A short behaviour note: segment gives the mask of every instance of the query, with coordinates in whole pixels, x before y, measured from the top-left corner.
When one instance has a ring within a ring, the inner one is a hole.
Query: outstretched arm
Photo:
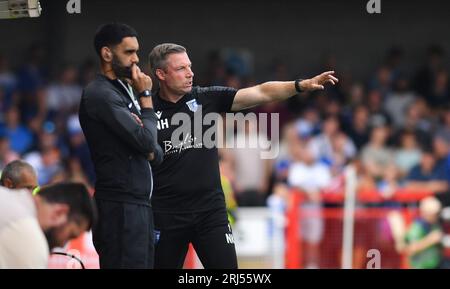
[[[236,111],[271,102],[284,100],[298,93],[295,87],[295,81],[269,81],[255,86],[238,90],[234,99],[232,106],[232,111]],[[300,81],[299,86],[302,91],[306,91],[323,90],[325,82],[334,85],[339,81],[334,75],[334,71],[328,71],[311,78]]]

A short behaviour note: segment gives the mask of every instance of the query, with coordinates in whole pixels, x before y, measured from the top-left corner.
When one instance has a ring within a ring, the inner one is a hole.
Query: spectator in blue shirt
[[[10,142],[10,146],[12,150],[19,154],[25,153],[31,146],[33,142],[33,136],[29,129],[25,126],[20,123],[20,113],[16,107],[11,107],[6,114],[5,123],[0,125],[0,135],[8,138]]]
[[[406,179],[406,186],[411,189],[418,190],[422,190],[431,191],[435,193],[440,193],[448,191],[448,185],[446,172],[445,167],[439,166],[435,155],[432,150],[425,149],[422,154],[421,160],[419,164],[413,167]]]

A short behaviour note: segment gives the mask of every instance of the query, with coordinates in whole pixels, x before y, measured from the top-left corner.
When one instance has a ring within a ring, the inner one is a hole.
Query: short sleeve
[[[203,95],[202,102],[210,105],[211,107],[210,111],[220,113],[227,112],[231,112],[231,108],[236,94],[238,90],[230,87],[214,86],[213,87],[199,88],[198,93]]]

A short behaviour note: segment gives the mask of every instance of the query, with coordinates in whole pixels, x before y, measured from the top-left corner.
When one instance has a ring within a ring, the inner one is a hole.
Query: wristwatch
[[[146,89],[147,90],[145,90],[138,94],[139,99],[140,98],[143,97],[151,97],[152,95],[151,91]]]
[[[295,83],[295,88],[297,92],[297,93],[301,93],[305,91],[301,89],[300,84],[300,82],[304,79],[297,79],[293,82]]]

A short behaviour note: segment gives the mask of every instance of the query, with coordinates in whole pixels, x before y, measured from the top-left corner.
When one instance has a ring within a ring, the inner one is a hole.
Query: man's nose
[[[139,63],[139,58],[136,53],[135,55],[133,55],[131,60],[132,62],[133,63],[137,63],[135,64]]]
[[[190,69],[192,68],[188,68],[188,72],[187,77],[190,78],[194,76],[194,74],[192,70]]]

